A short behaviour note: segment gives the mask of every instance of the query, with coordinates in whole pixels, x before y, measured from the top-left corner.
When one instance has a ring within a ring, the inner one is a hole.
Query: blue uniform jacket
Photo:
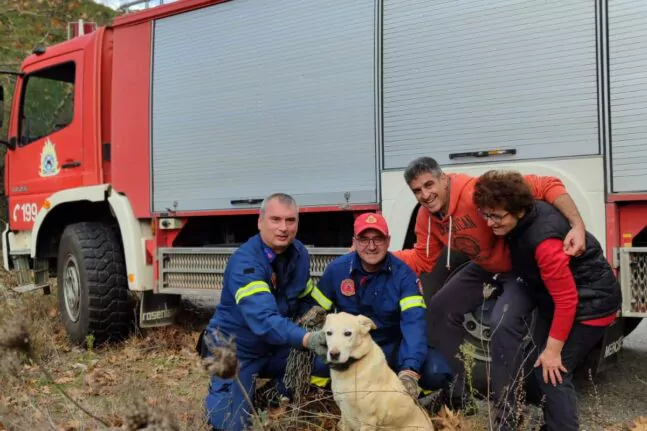
[[[376,343],[382,347],[396,342],[400,342],[398,354],[399,371],[405,369],[420,372],[428,352],[426,318],[426,307],[416,275],[406,264],[388,252],[382,268],[376,273],[368,273],[363,270],[357,253],[353,252],[337,258],[327,266],[317,286],[311,291],[311,299],[328,311],[347,312],[355,315],[362,314],[373,320],[377,327],[371,334]]]
[[[240,247],[230,258],[224,273],[224,283],[220,302],[207,327],[209,331],[217,329],[226,336],[235,336],[238,358],[243,359],[255,359],[276,351],[276,346],[287,346],[301,348],[306,330],[294,323],[293,318],[307,311],[310,305],[305,299],[313,288],[310,278],[310,269],[309,254],[301,242],[296,239],[290,247],[290,258],[277,274],[273,269],[272,264],[278,256],[265,245],[257,234]]]

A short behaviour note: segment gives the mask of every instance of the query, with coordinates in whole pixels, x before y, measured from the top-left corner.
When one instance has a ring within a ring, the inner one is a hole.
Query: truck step
[[[17,292],[22,293],[29,292],[34,290],[43,289],[44,294],[50,294],[51,292],[49,281],[49,264],[47,259],[41,259],[35,258],[33,264],[34,266],[33,271],[30,266],[30,257],[27,255],[16,255],[12,257],[17,274],[19,286],[11,289]]]
[[[218,292],[222,289],[225,269],[230,256],[236,251],[238,247],[219,247],[187,248],[159,248],[159,278],[158,292],[161,293],[189,295],[193,294],[202,295]],[[328,263],[347,252],[347,248],[308,248],[311,259],[311,277],[315,283],[321,276]]]
[[[50,292],[50,287],[49,283],[45,284],[27,284],[12,288],[13,291],[19,293],[24,293],[36,290],[43,289],[43,290],[45,294],[49,294]]]

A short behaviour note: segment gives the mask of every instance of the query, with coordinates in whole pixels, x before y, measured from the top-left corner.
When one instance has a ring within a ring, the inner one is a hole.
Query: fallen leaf
[[[75,381],[75,379],[71,377],[61,377],[55,380],[54,379],[54,383],[61,385],[61,384],[65,384],[70,383]]]
[[[76,431],[82,428],[83,424],[81,422],[73,420],[65,423],[59,426],[58,431]]]
[[[433,423],[438,430],[455,431],[464,430],[460,416],[455,413],[446,406],[444,406],[436,417],[432,418]]]

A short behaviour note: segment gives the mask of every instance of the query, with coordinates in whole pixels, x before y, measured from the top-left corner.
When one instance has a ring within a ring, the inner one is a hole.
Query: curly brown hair
[[[502,171],[492,170],[485,173],[478,178],[473,196],[473,203],[480,209],[488,208],[492,209],[497,208],[503,209],[511,213],[519,213],[522,211],[527,211],[533,206],[534,198],[531,190],[521,173],[514,171]]]

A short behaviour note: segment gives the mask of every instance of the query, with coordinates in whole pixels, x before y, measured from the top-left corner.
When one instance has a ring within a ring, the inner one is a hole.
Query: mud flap
[[[144,328],[164,326],[172,324],[179,310],[181,295],[165,294],[156,294],[151,291],[145,291],[140,302],[140,312],[139,314],[140,326]]]
[[[606,329],[599,354],[597,365],[597,372],[600,372],[606,369],[610,363],[614,362],[618,357],[622,347],[624,339],[624,324],[625,322],[623,318],[618,318],[615,322]]]

